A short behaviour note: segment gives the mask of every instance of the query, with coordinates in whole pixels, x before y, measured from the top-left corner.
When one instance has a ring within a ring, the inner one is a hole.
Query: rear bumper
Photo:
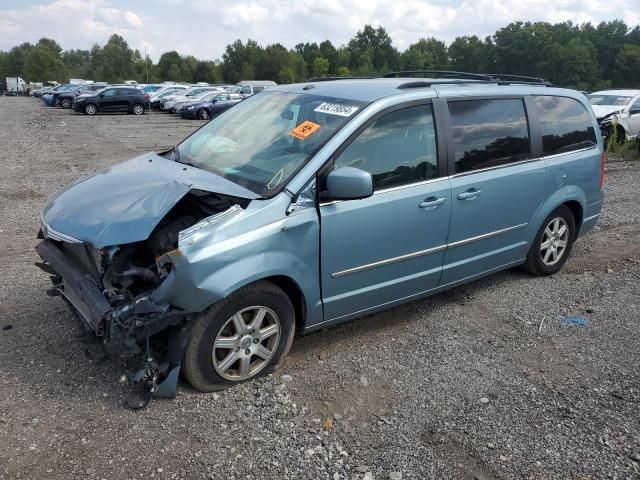
[[[113,308],[104,296],[94,279],[74,265],[54,243],[49,240],[44,240],[36,246],[36,251],[47,264],[37,264],[44,270],[54,276],[54,287],[73,307],[80,318],[88,329],[99,335],[103,335],[105,331],[105,325],[108,315]]]

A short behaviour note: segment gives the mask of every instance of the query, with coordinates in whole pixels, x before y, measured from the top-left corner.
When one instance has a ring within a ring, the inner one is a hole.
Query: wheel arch
[[[555,209],[562,205],[570,209],[574,217],[576,225],[576,236],[577,236],[583,221],[583,215],[586,208],[586,197],[584,191],[575,185],[568,185],[559,189],[544,201],[534,216],[529,227],[529,245],[532,242],[544,221]]]
[[[289,298],[294,306],[296,330],[300,331],[304,330],[306,321],[306,302],[304,294],[297,282],[291,277],[283,275],[276,275],[272,276],[266,277],[261,280],[269,281],[279,287]]]
[[[576,239],[581,228],[584,214],[584,210],[582,205],[576,200],[570,200],[562,204],[567,206],[572,213],[574,218],[575,224],[575,233]]]

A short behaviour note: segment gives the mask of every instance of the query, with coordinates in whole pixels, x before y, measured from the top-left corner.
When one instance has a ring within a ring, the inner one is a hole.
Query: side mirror
[[[100,98],[104,98],[104,94],[100,94],[99,96]]]
[[[327,175],[326,184],[326,189],[321,195],[321,199],[326,200],[346,200],[361,199],[369,197],[373,194],[373,181],[370,173],[360,169],[352,167],[342,167],[332,171]]]
[[[640,114],[640,107],[633,107],[629,110],[629,114],[632,115]]]

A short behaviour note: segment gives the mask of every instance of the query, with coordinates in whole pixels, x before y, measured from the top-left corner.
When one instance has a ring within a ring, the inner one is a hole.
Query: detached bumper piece
[[[99,336],[104,335],[104,318],[113,309],[91,276],[82,272],[71,264],[60,249],[52,241],[45,240],[36,246],[36,250],[40,256],[46,263],[36,263],[36,265],[51,275],[55,290],[71,304],[87,329],[92,331]]]
[[[52,296],[60,296],[64,298],[78,318],[86,331],[102,338],[102,345],[108,354],[131,353],[145,353],[145,360],[143,368],[126,376],[130,384],[144,390],[144,402],[135,404],[126,402],[131,409],[139,409],[147,406],[152,397],[173,398],[177,395],[177,386],[182,357],[188,336],[184,322],[185,314],[178,311],[170,311],[168,306],[158,306],[147,298],[138,298],[124,304],[117,302],[113,304],[103,295],[103,289],[96,278],[96,272],[91,273],[68,255],[51,240],[45,239],[36,246],[36,250],[44,262],[36,262],[36,265],[51,276],[53,287],[47,293]],[[168,331],[168,346],[165,362],[157,362],[153,357],[148,339],[153,335],[163,331]]]

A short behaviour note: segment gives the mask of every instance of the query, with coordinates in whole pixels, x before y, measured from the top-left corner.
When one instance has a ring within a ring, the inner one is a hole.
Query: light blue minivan
[[[296,332],[306,332],[415,300],[516,265],[535,275],[552,275],[563,266],[577,237],[589,231],[598,220],[603,202],[604,154],[596,120],[583,94],[521,79],[451,74],[444,78],[418,78],[411,72],[377,79],[339,79],[273,87],[243,101],[203,126],[170,151],[145,155],[108,168],[57,193],[43,209],[37,250],[44,261],[38,264],[54,281],[49,293],[64,298],[84,328],[111,352],[143,353],[147,363],[135,378],[147,381],[158,396],[174,396],[179,371],[199,391],[215,391],[272,371],[283,361]]]

